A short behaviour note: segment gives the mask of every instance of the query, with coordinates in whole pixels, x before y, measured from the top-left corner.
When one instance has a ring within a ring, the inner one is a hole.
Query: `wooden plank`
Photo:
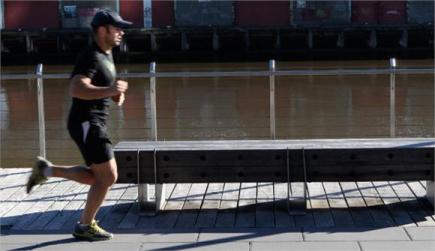
[[[119,149],[115,152],[120,158],[118,163],[127,174],[121,173],[119,182],[135,182],[134,155],[140,150],[141,159],[142,181],[153,182],[152,175],[149,175],[154,163],[151,155],[157,148],[157,161],[160,168],[157,177],[158,182],[223,182],[227,181],[240,182],[285,182],[284,156],[285,152],[281,141],[266,141],[256,144],[252,142],[244,142],[233,141],[234,145],[230,145],[225,141],[215,145],[210,145],[210,141],[198,142],[181,142],[175,147],[173,142],[169,143],[161,142],[143,143],[144,147],[124,149]],[[384,180],[417,180],[432,178],[431,173],[434,167],[431,160],[432,150],[428,148],[418,148],[408,145],[403,145],[399,148],[387,148],[379,146],[379,141],[374,148],[367,148],[367,144],[355,145],[351,148],[337,148],[320,145],[307,149],[308,181],[361,181]],[[291,175],[292,181],[304,181],[302,172],[296,172]],[[290,149],[291,155],[300,156],[302,149]],[[121,158],[124,154],[132,155],[128,158]],[[299,168],[302,163],[296,163]],[[152,144],[153,148],[147,149]]]
[[[210,228],[214,227],[216,222],[217,218],[218,211],[222,196],[223,195],[224,183],[209,183],[207,189],[201,208],[195,227],[206,228]]]
[[[317,227],[331,227],[335,226],[333,218],[329,208],[328,200],[327,199],[322,183],[316,182],[311,182],[307,184],[308,188],[309,199],[311,204],[311,210],[313,213],[314,220]]]
[[[49,208],[38,217],[32,224],[24,228],[27,230],[41,230],[58,215],[63,208],[73,199],[76,192],[78,188],[78,184],[74,181],[66,180],[61,183],[67,188],[61,192],[62,194],[55,197],[52,202]]]
[[[246,183],[241,183],[240,192],[237,211],[236,222],[236,227],[255,227],[255,208],[257,193],[256,195],[257,189],[257,183],[245,182]]]
[[[25,215],[22,216],[19,221],[14,224],[13,230],[17,230],[28,229],[34,221],[40,217],[51,205],[56,202],[56,198],[63,195],[63,194],[72,184],[66,180],[62,179],[55,179],[60,181],[49,191],[47,191],[47,196],[46,196],[32,205],[30,209],[26,211]]]
[[[129,211],[132,206],[133,208],[135,204],[134,204],[138,197],[138,191],[136,185],[129,185],[125,190],[125,191],[114,206],[112,208],[108,214],[102,219],[101,226],[106,229],[112,229],[117,228],[118,225],[124,217]]]
[[[138,200],[136,199],[133,204],[129,209],[128,211],[119,223],[118,228],[123,229],[132,229],[136,227],[137,226],[138,228],[153,227],[154,223],[151,219],[156,218],[159,216],[153,217],[140,217],[138,209]],[[170,197],[175,187],[175,184],[164,184],[166,192],[165,197]],[[134,185],[130,188],[132,189],[132,193],[134,192],[136,198],[138,197],[138,190],[137,185]],[[151,223],[151,225],[144,225],[148,223]]]
[[[407,184],[413,193],[414,194],[424,210],[428,213],[431,214],[431,212],[433,212],[432,206],[426,197],[426,181],[424,181],[424,186],[421,181],[414,181],[412,182],[407,182]],[[432,215],[432,218],[435,219],[435,215]]]
[[[0,177],[4,177],[7,176],[8,172],[8,168],[6,168],[0,167]]]
[[[34,191],[27,196],[20,202],[14,207],[2,216],[1,220],[2,224],[7,225],[13,225],[17,223],[21,218],[25,216],[26,212],[33,206],[35,205],[37,201],[38,201],[44,197],[60,182],[59,179],[52,179],[51,181],[41,185],[37,186]]]
[[[89,187],[90,186],[77,183],[76,182],[76,186],[75,193],[73,197],[70,201],[66,201],[61,203],[62,207],[65,203],[66,204],[59,212],[44,228],[44,230],[60,230],[65,223],[71,218],[75,216],[76,211],[80,209],[80,207],[84,204]],[[73,228],[73,225],[69,225],[69,229]],[[78,218],[74,218],[75,222]]]
[[[114,184],[107,194],[100,208],[97,213],[96,217],[95,217],[103,226],[104,220],[106,217],[113,209],[126,190],[129,185],[123,184]]]
[[[394,221],[389,214],[383,202],[378,193],[374,187],[372,182],[357,182],[357,185],[365,201],[367,206],[376,226],[381,227],[390,227],[395,225]]]
[[[6,168],[0,167],[0,169],[2,173],[0,177],[2,178],[15,175],[26,174],[30,174],[31,169],[29,168]]]
[[[8,183],[11,185],[7,188],[4,188],[2,194],[0,212],[0,217],[11,210],[20,203],[23,199],[27,197],[28,195],[25,190],[24,183],[23,185],[23,180],[27,180],[27,174],[21,174],[18,176],[12,179],[16,181],[13,183]]]
[[[142,217],[139,221],[137,226],[141,228],[172,228],[174,227],[182,209],[188,194],[192,185],[193,184],[187,183],[178,183],[175,187],[172,193],[168,199],[165,206],[163,211],[160,211],[156,217]]]
[[[407,227],[408,226],[416,226],[413,220],[408,213],[402,206],[401,200],[399,199],[394,191],[388,182],[383,181],[381,182],[373,182],[374,186],[394,221],[396,225]]]
[[[192,185],[186,199],[181,212],[179,216],[175,225],[176,228],[193,228],[196,223],[205,193],[207,189],[208,183],[197,183]]]
[[[1,185],[2,183],[0,190],[0,201],[8,201],[12,195],[16,194],[18,191],[23,192],[25,192],[25,187],[29,174],[27,173],[18,173],[15,175],[13,174],[4,178],[1,179]]]
[[[431,217],[432,213],[429,213],[422,209],[421,205],[419,204],[418,200],[409,188],[405,182],[390,182],[390,184],[402,203],[402,205],[408,212],[414,221],[418,226],[434,226],[435,224],[434,219]]]
[[[137,199],[132,202],[133,204],[129,209],[121,220],[117,228],[122,229],[132,229],[136,227],[140,218],[138,210],[138,199],[136,198]],[[136,195],[137,193],[137,186],[133,188],[136,190]]]
[[[214,140],[192,141],[121,141],[115,146],[115,150],[122,149],[146,149],[150,150],[155,149],[171,149],[180,148],[221,149],[294,149],[335,148],[355,148],[356,145],[360,148],[396,148],[401,147],[424,148],[433,148],[435,145],[435,138],[410,138],[406,139],[392,138],[382,138],[378,139],[374,138],[372,139],[323,139],[301,140]]]
[[[340,186],[338,182],[323,182],[323,184],[328,200],[334,220],[335,226],[338,227],[355,227],[352,216],[349,211],[348,206],[346,202]]]
[[[0,191],[0,198],[4,198],[6,197],[1,195],[2,194],[9,189],[14,188],[18,185],[22,185],[26,184],[27,180],[28,176],[29,178],[30,173],[29,169],[25,168],[27,169],[22,169],[21,172],[11,170],[10,173],[5,174],[1,177]]]
[[[256,212],[255,219],[256,227],[275,227],[274,208],[274,200],[273,187],[273,183],[269,182],[261,183],[259,182],[257,185],[257,193]]]
[[[360,227],[371,227],[375,226],[373,219],[366,207],[366,204],[355,182],[340,182],[341,187],[343,191],[343,194],[345,198],[354,222],[355,226]]]
[[[288,207],[288,183],[274,183],[274,204],[275,224],[277,228],[280,227],[293,227],[295,226],[295,222],[294,217],[289,214]]]
[[[240,190],[240,183],[225,183],[222,197],[216,221],[216,227],[234,227],[236,220],[236,216],[238,201]]]
[[[97,213],[96,218],[102,224],[105,217],[113,208],[119,199],[125,192],[127,185],[121,184],[115,184],[108,192],[104,201]],[[62,229],[69,229],[79,220],[83,210],[86,204],[87,193],[82,197],[78,198],[79,201],[83,200],[84,202],[79,207],[73,214],[70,219],[69,218],[62,227]]]

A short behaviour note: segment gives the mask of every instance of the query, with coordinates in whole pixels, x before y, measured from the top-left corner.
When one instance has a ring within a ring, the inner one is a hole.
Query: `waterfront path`
[[[97,216],[101,225],[117,234],[113,240],[102,242],[78,242],[72,238],[71,231],[83,208],[88,186],[61,179],[51,179],[43,185],[36,187],[31,194],[26,195],[24,185],[30,173],[30,168],[0,168],[0,215],[1,231],[0,250],[184,250],[188,249],[209,250],[380,250],[435,250],[435,218],[433,210],[425,198],[425,181],[415,182],[321,182],[308,184],[308,209],[306,215],[289,215],[282,199],[287,195],[285,183],[211,183],[189,184],[167,184],[168,199],[162,211],[156,217],[140,217],[137,211],[137,184],[115,184]]]

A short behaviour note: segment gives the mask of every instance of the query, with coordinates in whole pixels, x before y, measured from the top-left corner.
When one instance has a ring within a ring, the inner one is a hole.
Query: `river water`
[[[377,138],[390,137],[390,90],[389,75],[362,75],[358,76],[289,76],[276,78],[276,139],[363,138]],[[269,104],[269,79],[265,77],[212,77],[208,78],[157,78],[157,93],[158,139],[163,140],[244,139],[270,139]],[[37,88],[35,80],[2,80],[0,89],[1,167],[29,167],[39,152],[37,102]],[[434,137],[434,74],[420,75],[396,75],[396,137]],[[68,80],[44,80],[44,91],[47,149],[47,157],[54,162],[61,164],[71,164],[83,162],[77,149],[66,131],[66,120],[71,101],[68,91]],[[127,79],[130,85],[124,107],[111,106],[108,127],[113,143],[125,140],[151,140],[149,79]],[[240,63],[215,63],[157,64],[157,71],[207,71],[268,70],[268,62],[244,62]],[[369,68],[388,68],[388,61],[377,61],[323,61],[277,62],[277,70],[302,69]],[[398,60],[398,67],[434,67],[433,60]],[[148,72],[149,65],[117,65],[118,72]],[[2,67],[2,74],[34,72],[35,65],[14,67]],[[73,65],[44,66],[44,73],[70,73]]]

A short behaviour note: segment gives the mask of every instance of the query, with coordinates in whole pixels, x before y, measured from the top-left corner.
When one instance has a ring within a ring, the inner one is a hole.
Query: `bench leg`
[[[288,199],[288,210],[290,215],[305,215],[306,213],[306,205],[307,201],[306,196],[306,188],[305,183],[301,182],[290,182],[292,183],[288,183],[289,194]]]
[[[434,215],[435,213],[435,206],[434,202],[435,194],[435,182],[433,181],[427,181],[426,186],[427,195],[426,195],[428,200],[432,205],[434,208]]]
[[[155,187],[155,196],[154,200],[152,197],[151,186],[153,185],[147,184],[140,184],[138,185],[139,207],[139,214],[143,216],[155,216],[161,208],[162,208],[166,198],[165,196],[165,192],[164,185],[162,184],[156,184]]]
[[[156,201],[157,211],[158,211],[164,208],[163,207],[166,201],[165,188],[164,184],[156,184]]]
[[[288,192],[288,211],[290,215],[305,215],[306,213],[307,205],[306,207],[307,201],[307,186],[306,169],[305,150],[306,149],[302,148],[302,158],[303,164],[304,182],[290,182],[290,158],[289,160],[290,153],[287,147],[287,170]]]

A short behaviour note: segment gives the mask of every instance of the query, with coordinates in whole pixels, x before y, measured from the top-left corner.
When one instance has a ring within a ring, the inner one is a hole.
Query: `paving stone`
[[[67,242],[74,241],[73,235],[69,234],[54,234],[53,232],[41,233],[28,232],[28,233],[17,234],[13,234],[1,235],[1,243],[4,244],[18,244],[22,243],[33,244],[49,242],[62,242],[60,241]]]
[[[199,237],[200,242],[206,241],[225,242],[229,241],[233,242],[238,241],[244,242],[255,241],[303,241],[301,230],[300,228],[288,228],[270,229],[248,228],[237,228],[235,229],[207,229],[201,230]]]
[[[409,227],[405,228],[411,237],[412,240],[431,240],[435,241],[435,227],[431,227],[429,226],[427,227]]]
[[[196,242],[198,238],[199,232],[198,234],[198,230],[190,230],[182,229],[178,231],[176,230],[163,230],[163,231],[159,229],[153,232],[147,232],[141,237],[141,241],[146,242]]]
[[[305,251],[317,251],[315,250],[324,251],[329,251],[327,250],[335,251],[339,250],[354,251],[360,251],[360,249],[357,242],[276,242],[272,243],[268,242],[252,242],[251,251],[262,251],[260,250],[271,251],[269,250],[278,251],[284,250],[286,251],[290,250]]]
[[[112,243],[106,241],[102,242],[77,242],[59,245],[51,245],[39,247],[33,250],[42,251],[50,250],[55,251],[78,251],[76,250],[85,251],[93,251],[97,250],[112,251],[128,250],[131,251],[140,250],[142,243],[138,242],[134,243],[135,242],[129,243]]]
[[[385,250],[383,251],[392,250],[396,251],[398,250],[402,250],[407,251],[411,250],[420,251],[431,251],[435,250],[435,241],[364,241],[360,243],[363,251],[374,251]]]
[[[139,251],[152,250],[201,250],[220,251],[218,250],[227,251],[249,251],[249,243],[239,242],[218,243],[208,242],[202,243],[144,243]]]
[[[4,243],[0,241],[0,251],[4,251],[21,250],[29,250],[29,248],[24,248],[27,247],[32,247],[32,244],[28,244],[22,243],[24,244],[19,244],[15,243],[15,244]]]
[[[400,227],[395,227],[391,228],[383,228],[379,229],[369,228],[332,228],[328,229],[314,228],[310,228],[304,229],[303,233],[306,241],[347,241],[370,240],[410,240],[404,229]]]

